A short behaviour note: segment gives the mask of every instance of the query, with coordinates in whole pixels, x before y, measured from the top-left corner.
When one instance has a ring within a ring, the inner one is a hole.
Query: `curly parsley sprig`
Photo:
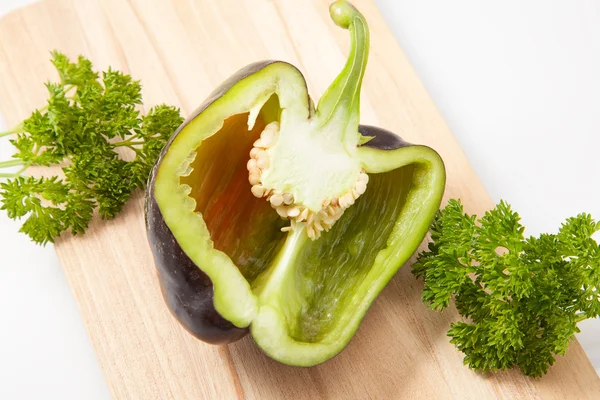
[[[589,214],[581,214],[564,222],[557,233],[525,238],[519,215],[503,201],[481,218],[465,214],[460,200],[450,200],[447,206],[439,212],[430,230],[432,240],[427,251],[420,254],[413,268],[413,274],[424,279],[423,299],[433,309],[440,311],[448,306],[452,297],[459,312],[469,322],[454,322],[448,333],[453,344],[465,354],[464,363],[474,370],[484,372],[508,369],[517,366],[528,376],[539,377],[546,373],[558,354],[564,355],[575,333],[579,332],[577,322],[600,315],[600,246],[591,236],[600,229],[600,222],[595,222]]]
[[[0,137],[17,134],[11,141],[17,151],[11,160],[0,162],[0,169],[11,168],[18,171],[10,173],[0,173],[0,178],[6,178],[0,184],[0,209],[5,210],[11,219],[27,218],[20,230],[40,245],[52,242],[63,232],[69,230],[75,235],[85,232],[96,208],[103,219],[110,219],[118,214],[135,189],[144,187],[151,169],[166,141],[183,121],[178,108],[165,105],[155,106],[142,116],[138,107],[142,104],[141,85],[129,76],[110,68],[100,74],[94,71],[89,60],[81,56],[74,63],[61,53],[54,51],[51,59],[59,75],[59,83],[46,83],[49,96],[46,106],[33,112],[29,118],[8,131],[0,133]],[[60,166],[65,177],[38,178],[21,176],[31,166]],[[126,160],[117,152],[118,148],[127,148],[133,155],[133,160]]]

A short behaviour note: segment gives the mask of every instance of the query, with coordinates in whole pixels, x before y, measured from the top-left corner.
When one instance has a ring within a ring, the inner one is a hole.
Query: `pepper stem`
[[[350,31],[351,41],[351,47],[348,59],[343,69],[326,91],[318,103],[317,114],[322,126],[326,125],[333,121],[341,127],[345,126],[344,131],[356,132],[358,138],[358,130],[360,106],[360,90],[367,63],[369,48],[369,32],[366,20],[360,12],[351,4],[345,0],[338,0],[330,5],[330,15],[333,21],[339,26]]]

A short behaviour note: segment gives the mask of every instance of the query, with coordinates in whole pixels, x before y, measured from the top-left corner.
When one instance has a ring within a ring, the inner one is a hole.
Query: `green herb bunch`
[[[46,107],[35,111],[23,122],[0,136],[17,135],[11,142],[17,150],[10,161],[0,162],[0,168],[12,167],[18,169],[16,173],[0,173],[0,178],[5,178],[0,184],[0,209],[5,210],[11,219],[27,218],[20,229],[35,242],[41,244],[52,242],[63,232],[69,230],[75,235],[85,232],[96,208],[103,219],[110,219],[118,214],[135,189],[144,187],[152,167],[164,145],[183,120],[177,108],[165,105],[160,105],[150,109],[146,115],[141,115],[140,108],[142,100],[140,83],[129,76],[110,68],[100,75],[94,71],[89,60],[81,56],[73,63],[61,52],[52,52],[52,61],[59,75],[59,83],[46,83],[49,96]],[[38,178],[22,175],[31,166],[59,166],[63,173],[59,176]],[[127,148],[132,154],[131,160],[126,160],[117,152],[118,148]]]
[[[579,331],[576,324],[581,320],[597,317],[600,312],[600,248],[592,236],[600,227],[587,213],[566,220],[557,233],[525,238],[519,216],[503,201],[481,218],[464,213],[462,204],[457,200],[450,200],[447,206],[439,212],[430,232],[432,241],[428,250],[420,254],[413,271],[416,276],[424,279],[423,299],[432,309],[441,310],[447,307],[453,297],[458,310],[467,322],[453,322],[448,333],[453,344],[465,354],[464,363],[473,369],[482,372],[508,369],[517,366],[528,376],[541,377],[555,361],[555,355],[564,354],[575,333]]]

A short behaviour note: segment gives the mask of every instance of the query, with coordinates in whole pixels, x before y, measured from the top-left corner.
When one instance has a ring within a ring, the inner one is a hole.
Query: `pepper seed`
[[[276,212],[283,218],[287,218],[288,216],[288,212],[287,207],[283,206],[278,206],[280,207],[276,207]]]
[[[253,187],[252,185],[251,191],[254,196],[258,198],[262,198],[264,195],[266,190],[263,186],[259,185],[254,185]]]
[[[290,193],[283,193],[283,200],[286,205],[289,205],[293,203],[294,202],[294,198],[292,194]]]
[[[282,195],[278,194],[275,194],[271,196],[269,200],[270,200],[271,205],[275,207],[281,206],[283,203],[283,199]]]
[[[289,209],[287,213],[288,216],[294,218],[300,215],[300,211],[298,207],[293,207]]]

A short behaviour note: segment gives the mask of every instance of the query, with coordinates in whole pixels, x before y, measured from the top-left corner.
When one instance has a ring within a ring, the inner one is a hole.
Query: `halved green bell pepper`
[[[429,147],[410,144],[384,129],[359,125],[359,96],[369,48],[369,35],[365,18],[347,1],[337,1],[329,7],[333,21],[350,32],[352,45],[347,64],[314,108],[303,76],[293,65],[278,61],[264,61],[247,66],[223,83],[175,132],[155,165],[149,181],[146,206],[147,231],[167,306],[188,331],[205,342],[222,344],[237,340],[250,331],[254,340],[271,358],[290,365],[311,366],[326,361],[341,351],[353,336],[370,305],[401,265],[409,259],[424,237],[440,204],[445,184],[445,170],[439,155]]]

